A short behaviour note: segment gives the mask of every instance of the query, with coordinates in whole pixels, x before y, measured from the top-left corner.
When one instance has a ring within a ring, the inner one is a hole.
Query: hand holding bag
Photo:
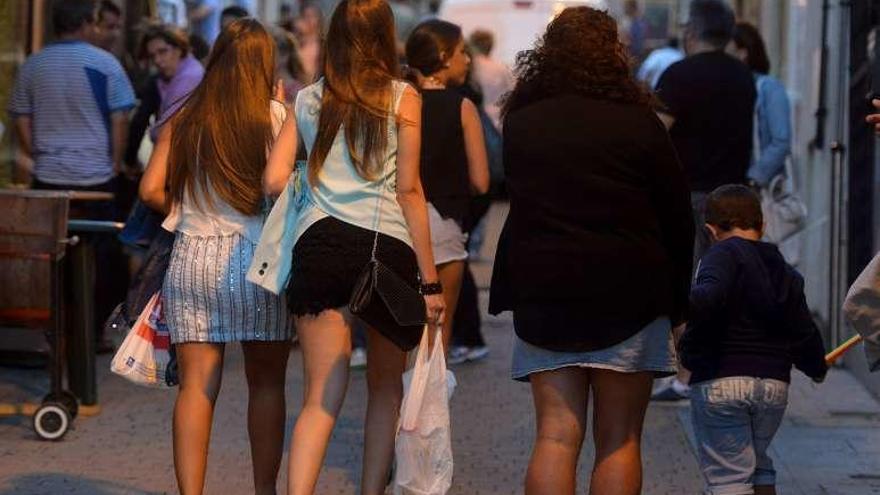
[[[451,487],[453,474],[453,458],[451,444],[451,432],[448,402],[448,382],[445,357],[443,350],[441,327],[437,327],[431,346],[428,326],[425,326],[421,339],[408,387],[405,391],[401,407],[397,438],[395,444],[396,467],[394,483],[394,495],[445,495]]]

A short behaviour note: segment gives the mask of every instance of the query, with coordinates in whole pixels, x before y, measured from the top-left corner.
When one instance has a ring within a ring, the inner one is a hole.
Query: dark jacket
[[[547,348],[589,349],[600,341],[605,347],[623,341],[660,316],[668,316],[676,323],[685,319],[692,264],[694,229],[689,194],[681,167],[665,129],[652,110],[647,107],[596,100],[574,95],[566,95],[541,100],[514,111],[505,119],[503,158],[511,209],[499,241],[491,289],[490,312],[515,310],[521,304],[572,302],[579,308],[577,319],[567,326],[546,326],[537,334],[516,329],[522,340]]]
[[[691,316],[688,327],[679,344],[682,364],[693,373],[692,383],[730,376],[748,376],[789,381],[792,364],[812,378],[821,378],[826,372],[822,339],[806,305],[803,278],[787,263],[774,245],[735,237],[713,245],[704,255],[690,296]]]

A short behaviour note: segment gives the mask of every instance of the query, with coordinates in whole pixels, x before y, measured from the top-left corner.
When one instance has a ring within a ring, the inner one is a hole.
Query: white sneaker
[[[367,364],[367,354],[365,348],[354,348],[351,355],[350,362],[350,368],[356,369],[365,368]]]
[[[651,398],[652,401],[656,401],[673,402],[688,399],[690,388],[678,381],[676,377],[673,376],[661,381],[659,385],[652,391]]]
[[[487,346],[481,346],[477,347],[473,347],[469,348],[467,355],[467,361],[475,361],[480,360],[486,358],[489,354],[489,350]]]
[[[464,346],[451,346],[449,350],[448,360],[448,364],[453,365],[461,364],[467,361],[471,348]]]

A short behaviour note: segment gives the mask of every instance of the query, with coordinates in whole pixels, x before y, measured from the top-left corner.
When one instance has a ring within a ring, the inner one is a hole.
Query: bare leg
[[[303,407],[294,427],[290,450],[288,481],[288,495],[309,495],[313,493],[320,473],[330,436],[347,391],[351,350],[351,327],[340,310],[327,310],[316,316],[304,316],[296,318],[296,326],[303,355],[304,377],[305,386]]]
[[[248,408],[248,430],[250,442],[255,490],[255,495],[275,495],[277,476],[282,455],[286,414],[285,395],[285,373],[290,350],[290,342],[242,342],[249,395]]]
[[[394,445],[397,422],[403,394],[401,376],[406,366],[406,353],[371,327],[368,331],[368,357],[367,362],[368,404],[365,425],[365,439],[361,494],[366,495],[380,495],[385,493],[386,484],[394,453]]]
[[[583,441],[585,429],[589,382],[589,371],[575,366],[558,370],[536,373],[530,376],[537,421],[537,437],[527,473],[525,491],[526,495],[574,495],[576,486],[576,471],[578,459]]]
[[[221,386],[224,344],[194,343],[184,343],[176,346],[180,378],[179,389],[174,409],[173,424],[173,444],[175,471],[181,495],[197,495],[203,492],[214,406]]]
[[[451,339],[454,316],[458,303],[464,272],[465,265],[464,261],[454,261],[437,266],[438,274],[441,283],[443,287],[443,295],[446,306],[445,317],[443,324],[443,336],[444,352],[448,355],[448,349]]]
[[[651,390],[653,377],[651,373],[623,373],[598,369],[590,369],[590,379],[594,400],[594,438],[596,449],[596,459],[592,475],[590,494],[597,495],[637,495],[641,492],[642,480],[641,452],[640,448],[642,428]]]

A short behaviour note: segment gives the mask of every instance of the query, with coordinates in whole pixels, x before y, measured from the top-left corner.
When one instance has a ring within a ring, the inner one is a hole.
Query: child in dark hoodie
[[[713,191],[706,200],[706,224],[714,243],[701,260],[690,295],[690,321],[679,345],[682,364],[692,372],[691,385],[692,419],[708,495],[775,494],[775,471],[767,449],[781,422],[786,406],[792,364],[817,382],[823,380],[827,370],[822,339],[806,305],[803,279],[783,258],[774,245],[762,242],[763,220],[759,197],[748,187],[728,184]]]

